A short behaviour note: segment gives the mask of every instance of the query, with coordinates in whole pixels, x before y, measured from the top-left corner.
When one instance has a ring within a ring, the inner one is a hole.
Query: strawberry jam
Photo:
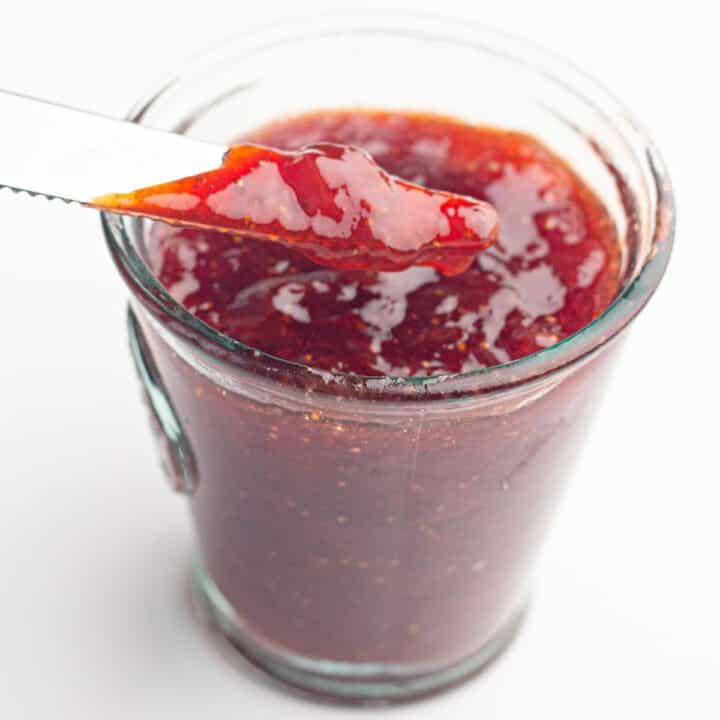
[[[618,288],[619,258],[614,225],[602,203],[566,164],[535,139],[522,133],[472,126],[436,115],[352,111],[309,114],[263,128],[242,139],[289,150],[321,142],[345,143],[364,148],[384,170],[409,182],[487,201],[498,210],[501,236],[493,246],[478,254],[465,272],[448,278],[432,267],[416,267],[393,273],[323,267],[289,247],[253,239],[157,224],[151,244],[155,272],[174,297],[205,322],[247,344],[285,359],[324,369],[370,375],[417,376],[462,372],[514,360],[553,344],[586,325],[606,307]]]
[[[186,333],[167,315],[162,332],[137,303],[143,346],[178,417],[167,434],[174,443],[181,425],[185,439],[180,455],[166,463],[189,496],[197,536],[203,587],[225,632],[254,660],[286,680],[313,688],[323,687],[277,669],[301,665],[324,680],[337,670],[337,692],[353,695],[352,681],[395,683],[455,667],[449,677],[458,677],[483,663],[507,638],[526,600],[530,570],[574,455],[582,441],[610,351],[555,374],[476,391],[473,376],[461,395],[446,389],[454,380],[360,381],[351,375],[328,378],[330,371],[376,376],[424,377],[473,370],[514,360],[557,343],[599,315],[619,290],[620,262],[615,226],[602,202],[565,163],[532,137],[425,114],[341,111],[305,115],[261,128],[242,140],[289,151],[322,141],[363,147],[384,170],[411,183],[491,203],[499,215],[499,238],[462,273],[449,277],[430,266],[414,266],[398,272],[324,267],[291,247],[254,238],[155,223],[146,236],[148,263],[174,298],[204,322],[252,347],[310,367],[312,371],[244,350],[222,356],[222,349]]]
[[[497,215],[489,203],[430,189],[387,175],[364,150],[330,143],[316,143],[300,150],[283,152],[255,145],[235,145],[226,152],[221,169],[124,194],[109,195],[95,200],[94,206],[170,220],[192,226],[240,232],[290,246],[319,264],[338,269],[401,270],[413,265],[429,265],[450,276],[466,270],[477,254],[497,237]]]

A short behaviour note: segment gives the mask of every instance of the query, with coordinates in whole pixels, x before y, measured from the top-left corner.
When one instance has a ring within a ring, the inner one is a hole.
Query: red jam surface
[[[431,266],[450,276],[466,270],[479,252],[497,238],[497,213],[488,203],[419,186],[392,176],[380,168],[368,153],[358,148],[322,142],[294,151],[281,151],[254,145],[236,145],[227,151],[220,169],[125,194],[110,195],[96,200],[94,205],[210,228],[242,232],[294,248],[318,264],[337,269],[351,269],[397,271],[416,265]]]
[[[152,267],[169,292],[199,319],[242,342],[282,358],[323,369],[368,375],[423,376],[467,371],[513,360],[550,346],[587,325],[609,304],[618,289],[620,264],[615,226],[603,204],[570,167],[533,137],[520,133],[466,124],[440,115],[355,111],[311,113],[261,128],[242,140],[290,150],[322,142],[349,144],[363,148],[385,171],[412,183],[486,201],[496,208],[500,222],[499,238],[492,248],[476,253],[467,270],[449,278],[432,267],[412,267],[400,272],[327,268],[289,247],[242,236],[156,224],[148,245]],[[322,145],[323,152],[306,167],[303,154],[282,156],[299,159],[300,174],[305,217],[324,217],[330,223],[343,220],[324,215],[331,202],[340,205],[337,196],[329,197],[327,176],[319,185],[315,198],[306,185],[318,159],[349,152]],[[470,206],[465,198],[434,205],[432,227],[441,217],[456,222],[460,209],[451,217],[450,208],[478,208],[479,235],[487,238],[492,221],[483,204]],[[415,222],[424,234],[428,226],[413,209],[407,211],[408,225],[392,218],[379,243],[392,243],[396,226],[404,248]],[[352,183],[353,162],[372,172],[364,154],[356,153],[348,166],[341,162],[337,185]],[[371,211],[363,224],[363,261],[372,262]],[[287,186],[268,184],[262,187],[283,197]],[[419,195],[432,204],[447,196],[430,193]],[[228,177],[235,177],[233,153],[229,154]],[[317,260],[328,261],[317,246]]]

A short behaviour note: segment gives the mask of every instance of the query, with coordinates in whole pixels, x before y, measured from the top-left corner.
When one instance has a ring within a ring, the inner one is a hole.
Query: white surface
[[[0,359],[0,427],[3,491],[0,531],[0,717],[16,719],[245,718],[252,720],[370,718],[568,718],[694,718],[719,718],[720,628],[720,472],[718,460],[718,291],[720,267],[718,172],[717,27],[698,1],[679,4],[613,2],[521,3],[505,0],[502,4],[443,2],[444,13],[473,15],[490,24],[539,40],[598,75],[636,110],[662,147],[676,186],[680,214],[677,250],[663,287],[636,324],[538,570],[534,607],[524,631],[507,655],[482,677],[438,699],[400,709],[358,712],[311,704],[277,691],[231,661],[193,619],[187,598],[189,525],[182,501],[169,493],[157,467],[126,348],[123,323],[125,290],[110,263],[92,212],[0,192],[2,355]],[[288,12],[291,2],[222,3],[211,0],[190,4],[126,0],[116,6],[96,2],[14,3],[0,26],[0,86],[120,115],[146,86],[145,69],[162,70],[238,27]],[[339,4],[303,2],[300,11]],[[411,7],[432,10],[432,4],[414,1]],[[21,132],[0,123],[0,132]]]

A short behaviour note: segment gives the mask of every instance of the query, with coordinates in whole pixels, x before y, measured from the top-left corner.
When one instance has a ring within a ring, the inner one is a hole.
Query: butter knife
[[[17,94],[0,90],[0,187],[87,205],[94,198],[107,193],[129,191],[210,170],[220,165],[226,148],[187,137]]]

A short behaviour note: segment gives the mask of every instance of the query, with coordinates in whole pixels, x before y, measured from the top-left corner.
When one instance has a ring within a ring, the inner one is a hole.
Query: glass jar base
[[[515,637],[526,615],[527,602],[474,654],[458,663],[442,668],[429,668],[425,665],[345,662],[300,656],[252,635],[240,620],[201,562],[197,560],[194,565],[194,583],[196,592],[209,619],[244,658],[276,680],[294,690],[299,690],[325,700],[356,704],[374,704],[403,702],[422,698],[459,684],[475,675],[505,650]]]

